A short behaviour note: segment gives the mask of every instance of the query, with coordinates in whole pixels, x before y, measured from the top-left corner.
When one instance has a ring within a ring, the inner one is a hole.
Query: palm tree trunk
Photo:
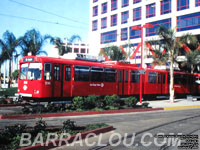
[[[170,97],[170,102],[172,102],[173,104],[174,100],[174,78],[173,74],[174,76],[173,63],[174,65],[173,56],[173,49],[170,53],[170,83],[169,87]]]
[[[192,63],[191,68],[191,72],[193,75],[194,69],[194,65]]]
[[[10,88],[12,83],[11,82],[11,62],[12,60],[10,58],[9,63],[9,77],[8,88]]]

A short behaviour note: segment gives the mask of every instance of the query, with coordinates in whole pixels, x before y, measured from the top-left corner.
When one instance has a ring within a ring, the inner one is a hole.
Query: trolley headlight
[[[18,92],[20,92],[20,89],[18,89]]]
[[[34,90],[34,94],[39,94],[39,90]]]

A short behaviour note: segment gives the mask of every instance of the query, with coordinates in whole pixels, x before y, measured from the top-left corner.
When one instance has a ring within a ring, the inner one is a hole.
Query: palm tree
[[[177,57],[180,53],[180,50],[186,42],[190,41],[192,44],[194,41],[194,37],[193,37],[189,34],[184,35],[180,38],[176,38],[175,33],[176,35],[175,30],[177,29],[167,29],[165,26],[161,25],[158,29],[158,31],[157,32],[161,40],[157,41],[157,45],[159,45],[159,47],[156,51],[155,49],[155,54],[153,57],[153,64],[160,65],[166,65],[168,62],[170,66],[170,83],[169,87],[170,97],[170,102],[174,102],[174,69],[173,65],[176,63],[174,62],[178,63],[177,61]],[[188,58],[191,57],[187,62],[189,64],[190,62],[194,57],[191,56],[192,53],[188,53]],[[195,56],[196,58],[196,53]]]
[[[185,67],[183,66],[185,66],[189,69],[191,73],[194,73],[194,70],[196,66],[200,63],[200,57],[199,59],[200,53],[200,51],[198,50],[193,50],[195,51],[191,51],[185,54],[186,60],[181,63],[181,66]]]
[[[30,53],[35,56],[38,55],[43,54],[48,55],[46,51],[42,50],[42,49],[44,45],[47,41],[47,40],[53,38],[49,35],[46,35],[42,36],[39,31],[38,31],[34,29],[27,31],[24,36],[20,38],[20,44],[22,51],[22,56],[27,56],[29,52]]]
[[[62,38],[57,37],[56,38],[52,38],[51,40],[51,44],[52,42],[55,46],[56,44],[56,48],[58,49],[58,51],[59,56],[62,56],[66,53],[64,43],[61,39]]]
[[[200,62],[200,57],[199,59],[200,52],[198,47],[199,45],[198,39],[194,35],[190,34],[187,34],[185,35],[181,37],[180,36],[180,40],[182,43],[183,48],[184,46],[183,51],[183,55],[185,55],[186,59],[181,63],[181,67],[185,67],[186,66],[188,70],[190,70],[191,73],[194,73],[194,70]]]
[[[19,44],[19,40],[17,39],[16,38],[13,33],[12,33],[8,31],[7,31],[5,32],[4,32],[2,41],[0,38],[1,55],[0,56],[1,57],[0,60],[1,60],[0,64],[1,64],[6,60],[10,60],[9,65],[9,77],[11,77],[11,64],[13,53],[16,52],[16,48],[17,48]],[[10,88],[10,83],[11,85],[10,79],[9,81],[8,88]]]
[[[2,79],[1,74],[1,66],[4,60],[3,61],[2,53],[2,49],[0,52],[0,88],[2,88],[1,79]]]
[[[126,58],[126,57],[118,46],[112,46],[104,48],[103,47],[103,52],[104,52],[107,57],[108,55],[108,58],[114,61],[125,60]],[[99,55],[103,55],[102,50]]]
[[[71,47],[68,45],[74,42],[76,40],[80,40],[81,42],[81,37],[78,35],[72,35],[69,40],[68,38],[66,42],[68,43],[64,43],[61,39],[62,38],[56,37],[51,39],[51,43],[53,43],[58,48],[58,52],[60,56],[62,56],[66,53],[70,52],[71,51]]]
[[[159,44],[161,48],[159,50],[155,51],[155,56],[153,56],[154,58],[154,64],[157,63],[166,64],[168,61],[170,65],[170,83],[169,88],[170,98],[170,102],[174,102],[174,67],[173,69],[174,62],[175,62],[178,55],[179,49],[178,45],[180,45],[175,35],[175,28],[173,29],[169,29],[164,26],[165,25],[160,25],[157,31],[158,35],[159,36],[161,40],[159,42],[163,44]],[[163,48],[166,52],[164,53],[162,52]]]

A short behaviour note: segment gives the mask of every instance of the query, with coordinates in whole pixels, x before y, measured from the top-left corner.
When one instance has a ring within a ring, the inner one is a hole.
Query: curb
[[[93,134],[98,135],[99,135],[99,134],[108,132],[114,130],[113,126],[109,126],[101,128],[88,131],[80,133],[80,136],[73,135],[69,138],[64,138],[60,140],[60,139],[53,141],[47,142],[33,146],[25,147],[18,150],[44,150],[53,148],[58,147],[72,143],[74,140],[75,139],[77,140],[75,141],[81,140],[87,138],[93,137],[95,135]],[[75,138],[79,137],[78,138],[78,139]],[[54,144],[55,142],[55,146]]]
[[[72,116],[76,116],[89,115],[106,114],[113,114],[124,113],[139,112],[152,111],[165,110],[162,108],[144,108],[142,109],[130,109],[114,110],[98,111],[82,112],[76,112],[60,113],[55,113],[43,114],[39,114],[23,115],[25,114],[21,115],[7,115],[1,114],[0,120],[1,119],[30,119],[39,118],[43,117],[41,118],[52,117],[57,117]]]
[[[193,105],[191,106],[178,106],[168,107],[164,107],[164,110],[170,110],[183,109],[189,109],[196,108],[200,108],[200,105]]]

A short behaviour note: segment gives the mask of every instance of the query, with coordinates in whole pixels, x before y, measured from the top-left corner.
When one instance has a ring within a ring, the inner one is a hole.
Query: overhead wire
[[[80,28],[78,29],[82,28],[80,29],[86,29],[84,27],[76,26],[69,25],[57,22],[53,22],[44,20],[40,20],[36,19],[23,17],[19,16],[17,16],[6,14],[0,13],[1,16],[3,16],[15,18],[27,20],[34,21],[38,21],[39,22],[53,24],[65,26],[73,28]]]
[[[37,10],[41,12],[46,13],[50,15],[53,15],[67,20],[70,21],[83,24],[88,25],[87,23],[78,21],[79,20],[76,20],[66,17],[56,14],[52,12],[51,12],[38,8],[32,6],[22,3],[12,0],[8,0],[11,2],[16,3],[20,5],[22,5],[26,7],[30,7],[29,8]]]

